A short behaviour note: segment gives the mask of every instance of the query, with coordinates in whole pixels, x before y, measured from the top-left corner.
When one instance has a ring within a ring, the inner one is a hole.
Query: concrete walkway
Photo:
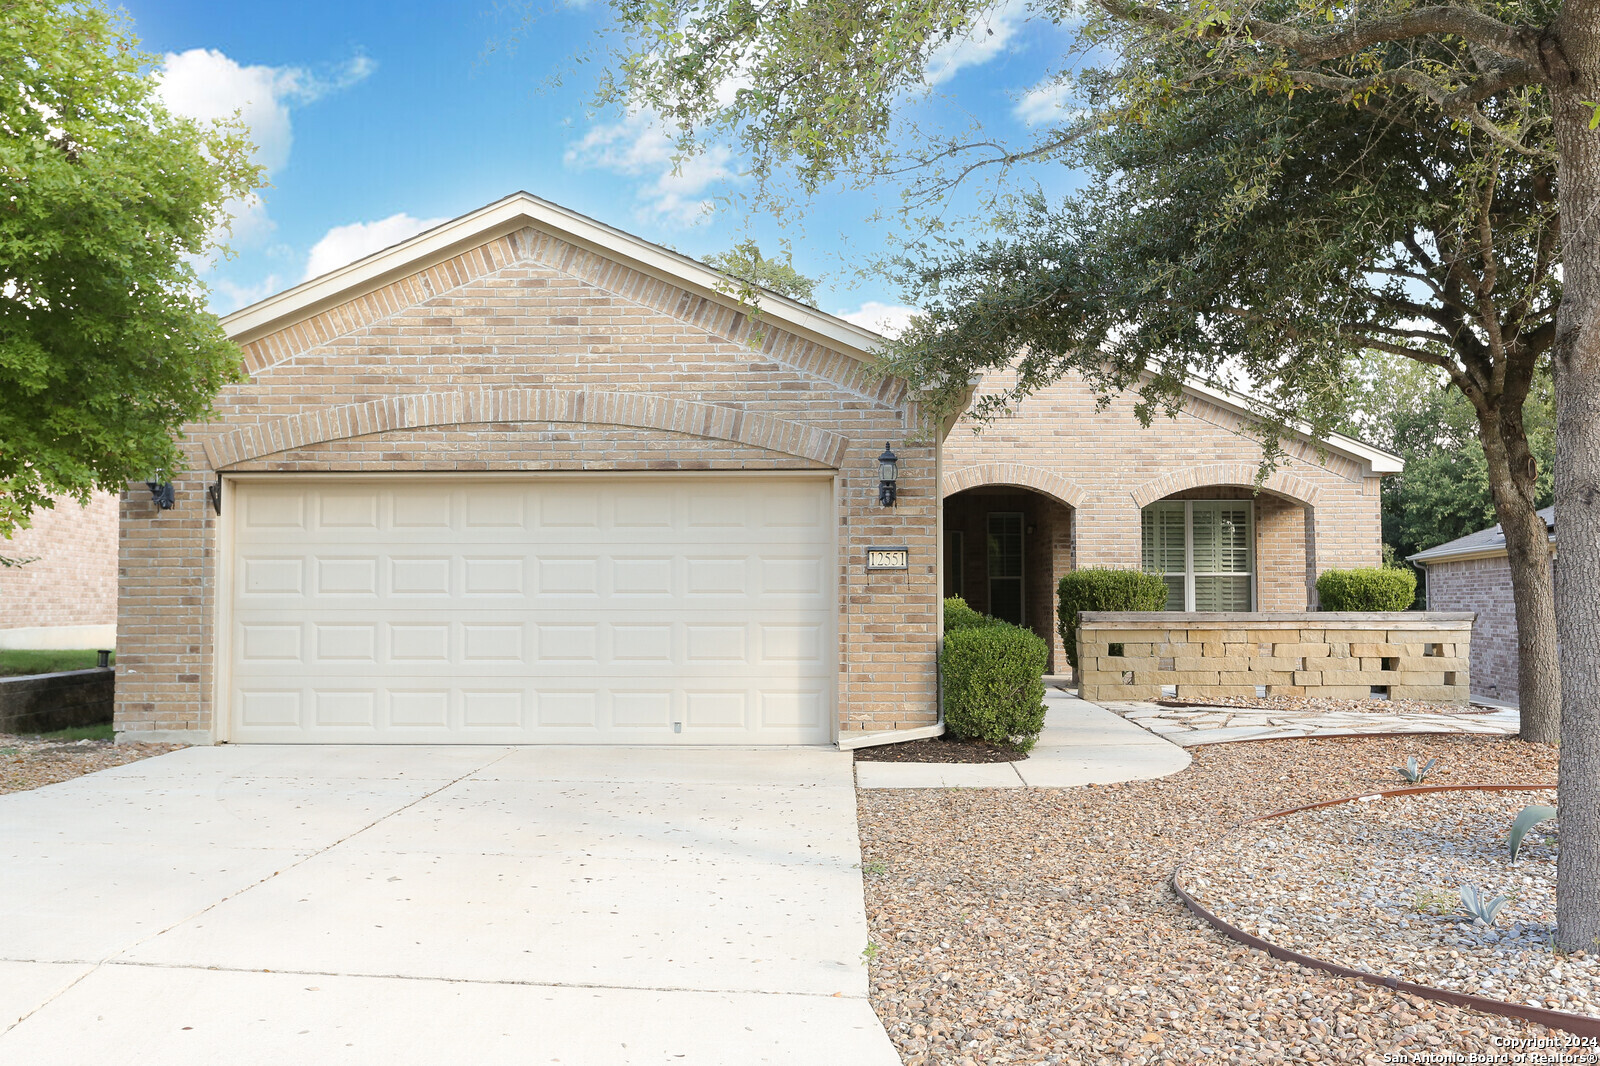
[[[1381,711],[1293,711],[1213,706],[1170,707],[1148,702],[1105,703],[1106,708],[1178,745],[1186,747],[1216,743],[1289,738],[1392,734],[1401,733],[1515,735],[1521,726],[1517,708],[1502,704],[1472,709],[1459,714],[1406,712],[1400,708],[1389,714]]]
[[[856,783],[861,788],[969,787],[973,788],[1070,787],[1163,777],[1184,769],[1192,759],[1180,748],[1109,711],[1052,687],[1046,691],[1046,725],[1028,759],[1013,763],[952,764],[934,763],[856,762]]]
[[[0,1059],[9,1066],[128,1063],[385,1063],[728,1064],[899,1063],[867,999],[866,926],[849,754],[817,749],[227,747],[190,749],[0,799]]]

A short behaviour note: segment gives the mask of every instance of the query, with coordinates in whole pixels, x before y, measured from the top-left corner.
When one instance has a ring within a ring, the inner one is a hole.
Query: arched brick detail
[[[466,251],[259,337],[243,345],[243,366],[248,373],[256,375],[412,307],[417,307],[518,262],[534,262],[702,330],[719,339],[749,348],[793,369],[815,375],[874,403],[896,408],[906,403],[906,384],[901,378],[875,375],[867,362],[783,328],[769,317],[756,325],[739,305],[694,294],[690,290],[529,226]],[[751,347],[754,330],[760,329],[759,344]]]
[[[1251,463],[1223,463],[1177,470],[1136,487],[1131,494],[1136,505],[1141,508],[1174,493],[1203,486],[1218,485],[1254,486],[1259,467]],[[1277,469],[1261,483],[1261,487],[1290,498],[1307,506],[1315,506],[1321,490],[1311,482]]]
[[[1081,507],[1087,498],[1087,493],[1082,488],[1047,470],[1019,463],[983,463],[945,472],[941,483],[941,496],[945,498],[967,489],[985,485],[1008,485],[1024,487],[1047,495],[1068,506],[1075,508]]]
[[[603,392],[580,388],[554,389],[498,389],[404,395],[370,402],[318,409],[257,424],[240,426],[203,442],[205,453],[214,470],[279,452],[331,441],[389,431],[471,423],[565,422],[627,426],[732,441],[839,467],[850,442],[846,437],[817,427],[733,408],[644,393]]]

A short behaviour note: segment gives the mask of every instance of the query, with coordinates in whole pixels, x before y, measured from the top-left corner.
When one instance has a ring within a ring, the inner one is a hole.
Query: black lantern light
[[[892,450],[888,442],[886,442],[885,450],[878,458],[880,477],[878,500],[882,506],[889,507],[894,505],[897,497],[897,488],[896,490],[898,458]]]
[[[152,495],[152,500],[158,509],[165,510],[175,508],[175,492],[172,484],[154,481],[148,481],[147,486]]]

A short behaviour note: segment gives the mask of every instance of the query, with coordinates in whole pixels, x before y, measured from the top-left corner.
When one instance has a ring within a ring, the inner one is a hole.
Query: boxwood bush
[[[962,597],[955,596],[944,599],[944,631],[948,633],[960,629],[985,626],[996,622],[997,620],[983,614],[969,606]]]
[[[1325,571],[1318,577],[1316,585],[1322,610],[1331,612],[1402,611],[1411,607],[1416,597],[1416,574],[1409,569],[1390,567],[1373,567],[1343,570],[1333,569]]]
[[[1044,685],[1042,679],[1048,657],[1048,645],[1030,630],[994,619],[987,619],[982,623],[947,629],[940,658],[947,730],[958,740],[976,739],[1010,746],[1026,753],[1032,748],[1044,723]]]
[[[1066,573],[1058,584],[1058,630],[1063,640],[1068,658],[1076,672],[1078,667],[1077,616],[1080,611],[1157,611],[1165,609],[1168,591],[1162,576],[1138,570],[1109,568],[1085,568]]]

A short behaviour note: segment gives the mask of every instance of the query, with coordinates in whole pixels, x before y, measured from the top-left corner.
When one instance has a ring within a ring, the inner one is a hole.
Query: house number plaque
[[[888,548],[874,547],[868,549],[866,569],[871,570],[908,570],[908,549],[904,547]]]

